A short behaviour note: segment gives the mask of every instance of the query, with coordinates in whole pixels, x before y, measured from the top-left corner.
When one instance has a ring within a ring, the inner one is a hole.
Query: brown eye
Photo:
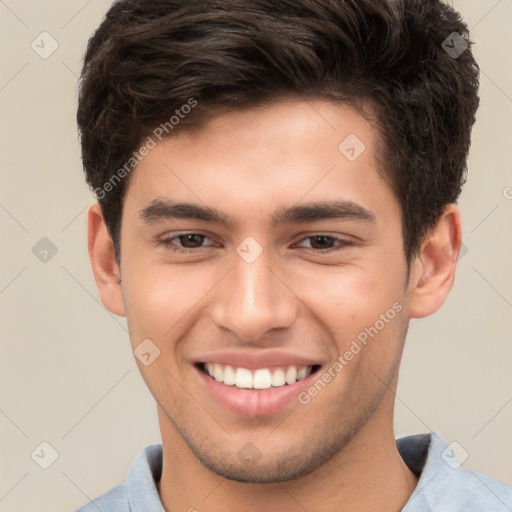
[[[307,240],[311,240],[309,246],[301,246],[306,248],[321,252],[326,252],[332,249],[336,250],[353,245],[354,243],[340,238],[328,235],[315,235],[313,236],[309,236],[303,239],[301,243]]]
[[[203,242],[206,237],[204,235],[196,234],[187,234],[183,235],[180,235],[176,237],[180,242],[182,247],[189,248],[196,248],[201,246]]]
[[[312,248],[317,249],[328,249],[333,247],[334,245],[335,240],[331,237],[323,236],[312,236],[314,237],[310,237],[310,238],[312,242],[311,244]]]
[[[163,239],[161,243],[164,247],[177,252],[187,252],[186,249],[191,249],[189,250],[198,249],[204,247],[203,243],[206,239],[210,240],[207,236],[199,233],[183,233],[177,235],[169,236]],[[206,246],[213,245],[211,244],[207,244]]]

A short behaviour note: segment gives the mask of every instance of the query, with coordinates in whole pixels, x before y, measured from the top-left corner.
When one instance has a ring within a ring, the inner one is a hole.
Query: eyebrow
[[[321,220],[337,219],[342,220],[352,220],[373,223],[377,223],[376,214],[359,204],[348,200],[340,200],[331,202],[314,202],[296,205],[291,207],[281,207],[271,216],[272,228],[279,224],[296,223],[310,223]],[[140,217],[146,224],[150,224],[169,219],[193,219],[217,223],[229,228],[233,227],[233,222],[225,213],[217,209],[197,204],[184,202],[176,202],[166,198],[156,198],[139,212]]]

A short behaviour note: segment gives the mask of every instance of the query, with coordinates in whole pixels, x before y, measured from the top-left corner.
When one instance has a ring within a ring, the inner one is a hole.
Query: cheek
[[[354,334],[354,330],[376,322],[396,301],[400,301],[403,293],[402,284],[404,269],[397,265],[393,269],[389,264],[386,272],[378,264],[373,267],[366,262],[361,264],[345,266],[339,268],[324,266],[312,267],[308,270],[295,268],[282,279],[294,284],[293,288],[303,302],[328,323],[339,327],[341,333]]]
[[[175,326],[189,315],[194,315],[194,307],[199,308],[207,290],[213,285],[209,283],[212,279],[204,269],[200,271],[192,266],[181,267],[166,265],[146,265],[127,265],[127,274],[131,277],[124,282],[123,291],[125,298],[126,310],[130,333],[136,338],[155,338],[155,341],[170,337]]]
[[[380,260],[376,260],[373,266],[369,262],[339,268],[319,267],[313,272],[296,272],[294,277],[295,289],[301,290],[299,295],[303,302],[330,332],[338,354],[346,359],[344,374],[352,379],[361,374],[362,381],[358,384],[364,387],[369,384],[364,378],[370,368],[375,374],[387,373],[390,368],[394,367],[402,344],[405,313],[403,282],[405,271],[399,260],[385,259],[388,263],[386,270]],[[390,261],[396,261],[391,266]]]

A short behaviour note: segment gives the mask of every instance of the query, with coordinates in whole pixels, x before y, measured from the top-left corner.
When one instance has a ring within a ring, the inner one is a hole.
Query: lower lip
[[[309,382],[317,372],[314,373],[292,385],[286,385],[279,387],[268,388],[263,390],[247,389],[241,389],[234,386],[229,386],[219,382],[207,375],[199,369],[195,368],[200,378],[206,387],[208,393],[212,395],[214,399],[223,406],[236,414],[253,417],[273,414],[281,410],[294,401],[298,401],[297,396],[309,386]]]

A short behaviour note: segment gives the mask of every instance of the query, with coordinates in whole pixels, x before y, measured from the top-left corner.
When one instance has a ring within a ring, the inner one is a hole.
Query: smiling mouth
[[[211,378],[232,388],[262,390],[276,388],[286,386],[290,386],[301,380],[306,378],[320,369],[320,365],[299,366],[295,365],[291,365],[279,367],[252,369],[215,363],[200,362],[195,364],[197,368]]]

